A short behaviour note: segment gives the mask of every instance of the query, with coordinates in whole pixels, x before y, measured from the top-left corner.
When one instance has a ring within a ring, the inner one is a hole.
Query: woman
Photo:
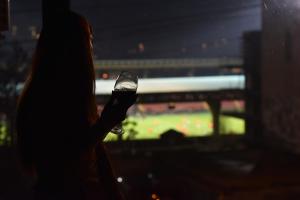
[[[113,95],[99,117],[95,100],[95,79],[92,55],[92,35],[90,26],[84,18],[72,12],[68,11],[44,25],[38,42],[33,61],[32,68],[19,101],[17,119],[18,146],[20,151],[21,160],[25,170],[37,178],[35,199],[122,199],[118,190],[104,149],[101,142],[108,132],[117,124],[125,119],[127,109],[136,101],[136,95],[118,96],[118,104],[113,104],[116,97]]]

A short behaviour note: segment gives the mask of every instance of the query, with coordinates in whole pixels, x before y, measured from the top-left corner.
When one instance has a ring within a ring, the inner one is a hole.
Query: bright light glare
[[[300,0],[295,0],[295,5],[296,3],[297,8],[300,8]]]
[[[117,182],[122,183],[123,182],[123,178],[122,177],[118,177],[117,180]]]
[[[153,178],[153,174],[152,173],[148,173],[147,176],[149,179]]]
[[[139,94],[143,93],[165,93],[195,91],[212,91],[228,89],[245,89],[245,77],[242,75],[228,75],[226,76],[213,76],[193,77],[159,78],[149,78],[139,79],[138,88],[137,90]],[[113,89],[116,80],[96,80],[96,95],[110,94]]]

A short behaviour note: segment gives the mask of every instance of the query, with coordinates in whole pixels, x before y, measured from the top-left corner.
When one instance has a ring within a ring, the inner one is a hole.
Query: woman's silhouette
[[[111,199],[116,200],[121,199],[111,168],[101,141],[110,130],[125,118],[127,109],[137,100],[135,95],[122,96],[117,105],[112,103],[115,97],[114,93],[99,118],[95,98],[95,79],[92,55],[92,38],[91,27],[84,18],[73,12],[69,11],[52,20],[48,24],[44,24],[35,52],[31,71],[19,101],[17,119],[18,146],[20,151],[22,163],[27,172],[35,176],[37,180],[35,196],[36,199]]]

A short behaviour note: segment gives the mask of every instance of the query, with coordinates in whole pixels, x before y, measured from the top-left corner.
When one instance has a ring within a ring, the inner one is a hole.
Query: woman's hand
[[[103,138],[104,139],[107,133],[118,124],[122,122],[126,117],[127,111],[136,101],[138,95],[134,92],[113,91],[111,96],[107,104],[105,105],[100,117],[97,121],[93,128],[95,132],[96,131],[101,134],[101,138]]]
[[[137,96],[135,92],[117,92],[113,91],[109,101],[105,106],[101,114],[101,117],[104,122],[105,120],[106,125],[111,129],[123,121],[126,117],[127,110],[136,102]]]

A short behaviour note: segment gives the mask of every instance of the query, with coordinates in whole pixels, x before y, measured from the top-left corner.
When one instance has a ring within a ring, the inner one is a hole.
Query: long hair
[[[91,29],[87,21],[82,17],[70,11],[62,16],[53,19],[51,23],[44,25],[39,37],[33,59],[31,70],[19,99],[16,123],[18,138],[18,146],[20,151],[22,162],[24,166],[29,166],[34,163],[37,158],[38,150],[46,149],[50,146],[44,145],[51,142],[54,146],[56,141],[63,140],[71,136],[71,131],[73,139],[76,130],[80,130],[93,124],[97,118],[97,109],[95,99],[95,78],[92,55],[92,51],[90,43]]]
[[[92,56],[91,37],[91,28],[87,21],[82,17],[70,11],[53,19],[49,23],[44,25],[37,44],[30,73],[26,82],[22,93],[19,99],[16,122],[18,145],[22,164],[25,170],[30,172],[32,170],[43,173],[49,173],[46,168],[51,168],[59,171],[60,161],[64,162],[66,157],[70,158],[79,154],[82,148],[88,149],[93,137],[88,135],[89,129],[98,118],[96,102],[95,101],[95,76]],[[97,168],[98,174],[106,183],[106,190],[110,195],[110,199],[121,199],[114,177],[108,157],[101,143],[98,143],[95,147],[98,155],[97,162]],[[37,170],[33,169],[36,166],[41,168]]]

